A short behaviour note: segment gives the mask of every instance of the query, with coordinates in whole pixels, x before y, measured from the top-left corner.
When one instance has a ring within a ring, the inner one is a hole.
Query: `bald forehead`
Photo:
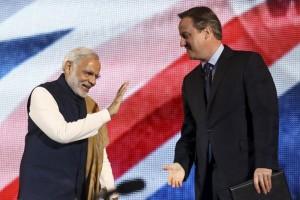
[[[76,60],[76,64],[84,63],[88,63],[92,62],[95,63],[99,63],[100,66],[100,61],[98,56],[88,55],[85,56],[83,56],[79,58]]]
[[[96,75],[94,76],[98,77],[101,69],[101,64],[98,58],[96,57],[90,56],[86,56],[79,60],[75,63],[74,67],[77,72],[78,73],[82,73],[90,75]]]

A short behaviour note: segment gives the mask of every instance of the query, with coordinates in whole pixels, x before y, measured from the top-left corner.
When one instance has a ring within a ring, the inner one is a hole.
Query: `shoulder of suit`
[[[196,76],[200,73],[201,69],[201,64],[199,64],[199,65],[195,67],[192,71],[185,75],[184,80],[190,79],[192,77],[196,75]]]
[[[240,56],[246,56],[244,57],[253,56],[260,56],[260,54],[256,52],[252,51],[238,50],[231,50],[234,52],[233,55]]]

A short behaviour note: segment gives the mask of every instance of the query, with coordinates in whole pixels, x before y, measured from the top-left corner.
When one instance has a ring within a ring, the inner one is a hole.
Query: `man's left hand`
[[[271,178],[272,173],[272,169],[262,168],[256,168],[255,172],[254,173],[254,185],[257,192],[257,193],[261,194],[261,189],[265,195],[266,194],[270,191],[272,187]]]

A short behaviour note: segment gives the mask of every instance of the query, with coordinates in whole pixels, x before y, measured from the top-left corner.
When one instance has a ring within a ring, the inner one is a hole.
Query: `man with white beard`
[[[55,81],[45,83],[40,85],[33,90],[29,98],[27,106],[28,116],[28,132],[25,139],[25,147],[20,168],[20,178],[19,199],[26,200],[44,199],[45,200],[49,199],[63,200],[86,199],[86,168],[88,143],[88,138],[92,137],[98,134],[99,129],[105,125],[118,111],[128,84],[127,82],[120,87],[115,98],[109,107],[92,113],[87,111],[87,105],[85,99],[91,87],[95,86],[97,78],[99,77],[101,66],[98,55],[93,50],[86,48],[76,48],[68,53],[65,58],[63,64],[64,73]],[[105,150],[103,158],[107,159]]]

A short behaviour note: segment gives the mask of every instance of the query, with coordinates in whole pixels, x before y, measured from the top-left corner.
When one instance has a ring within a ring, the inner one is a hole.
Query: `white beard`
[[[87,93],[81,90],[80,87],[81,86],[79,81],[76,76],[75,71],[76,70],[73,70],[68,78],[66,78],[66,81],[73,91],[73,92],[81,97],[85,98],[87,95]]]

